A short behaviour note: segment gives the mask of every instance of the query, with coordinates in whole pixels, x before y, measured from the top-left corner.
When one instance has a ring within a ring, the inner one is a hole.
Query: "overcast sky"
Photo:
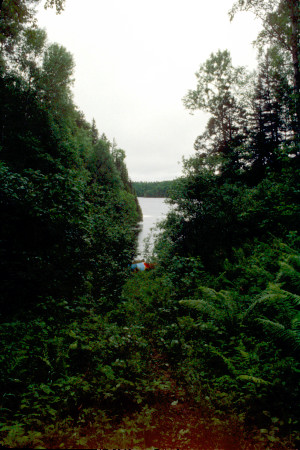
[[[235,65],[244,65],[251,69],[256,68],[256,52],[252,45],[260,26],[251,13],[239,13],[233,21],[229,21],[228,12],[234,0],[66,0],[65,12],[57,16],[53,10],[39,10],[38,17],[39,26],[47,30],[49,42],[58,42],[73,54],[76,65],[75,71],[74,96],[75,103],[89,122],[95,119],[100,135],[104,132],[111,142],[115,138],[119,148],[125,149],[129,175],[133,181],[169,180],[181,175],[182,158],[194,154],[193,145],[195,139],[205,128],[207,117],[201,112],[190,115],[183,105],[182,100],[188,90],[196,87],[195,72],[213,51],[229,49]]]

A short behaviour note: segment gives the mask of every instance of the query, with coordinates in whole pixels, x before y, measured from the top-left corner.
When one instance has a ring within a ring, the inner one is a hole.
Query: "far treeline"
[[[1,10],[0,33],[0,381],[0,445],[4,448],[145,448],[290,450],[300,448],[300,69],[300,13],[298,0],[236,0],[229,14],[238,21],[240,11],[250,10],[261,19],[263,28],[257,38],[258,64],[254,72],[233,65],[229,50],[219,50],[200,63],[194,86],[183,100],[188,111],[201,110],[210,115],[204,132],[195,139],[195,154],[183,162],[183,173],[166,192],[171,210],[160,224],[151,258],[154,270],[131,274],[130,263],[135,253],[137,224],[141,216],[135,192],[162,194],[159,183],[149,183],[142,192],[131,183],[125,163],[125,152],[98,130],[94,120],[90,124],[74,103],[71,90],[74,62],[71,54],[61,45],[47,43],[45,32],[35,27],[33,8],[39,0],[3,0]],[[64,0],[47,0],[46,5],[62,10]]]
[[[139,181],[141,182],[132,182],[132,184],[135,190],[137,197],[149,197],[164,198],[169,197],[169,193],[173,183],[173,181],[161,181],[149,182],[145,182]]]

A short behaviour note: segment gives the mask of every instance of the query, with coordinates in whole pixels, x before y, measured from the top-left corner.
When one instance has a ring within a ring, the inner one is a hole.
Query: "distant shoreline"
[[[132,182],[132,184],[135,190],[137,197],[154,198],[164,198],[169,197],[169,191],[174,181],[168,181],[146,182]]]

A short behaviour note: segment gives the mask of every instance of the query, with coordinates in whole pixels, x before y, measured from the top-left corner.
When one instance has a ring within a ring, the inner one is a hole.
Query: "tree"
[[[241,145],[243,138],[243,131],[246,126],[245,111],[240,93],[241,89],[245,87],[247,83],[247,77],[244,67],[233,67],[230,54],[227,50],[223,51],[219,51],[215,54],[211,54],[210,58],[202,65],[196,74],[197,80],[197,86],[195,90],[190,90],[183,100],[186,108],[192,111],[200,109],[211,114],[204,133],[197,138],[195,144],[195,149],[202,152],[202,157],[208,157],[211,161],[213,156],[222,156],[233,162],[236,157],[232,149]],[[216,168],[220,171],[220,158],[215,158],[216,164]]]
[[[128,172],[124,160],[125,162],[126,155],[124,150],[117,148],[116,144],[114,141],[113,146],[111,152],[116,167],[119,173],[121,179],[125,187],[127,187],[129,180],[128,176]]]
[[[96,145],[99,139],[99,133],[97,128],[95,119],[93,117],[92,123],[92,127],[91,131],[92,135],[92,144],[95,145]]]
[[[22,32],[27,28],[33,26],[34,22],[33,22],[35,11],[35,7],[41,0],[4,0],[1,1],[0,14],[0,51],[1,65],[3,65],[5,60],[13,54],[15,47],[18,43],[18,40]],[[45,8],[51,7],[55,7],[58,14],[63,10],[65,0],[46,0]]]
[[[26,28],[20,36],[19,41],[14,50],[14,54],[10,56],[9,65],[10,71],[21,75],[21,76],[27,83],[29,88],[34,85],[40,76],[40,68],[46,46],[47,36],[46,31],[38,28]]]
[[[300,70],[299,65],[300,43],[299,39],[300,27],[300,11],[299,0],[238,0],[233,6],[229,13],[232,20],[235,15],[238,11],[252,11],[256,16],[262,20],[263,28],[262,32],[258,36],[257,42],[260,47],[267,43],[279,46],[289,53],[290,57],[290,61],[293,72],[294,99],[296,119],[296,124],[295,129],[296,139],[299,143],[300,137]]]
[[[255,183],[262,179],[265,174],[266,169],[275,169],[278,162],[277,151],[281,142],[286,141],[287,137],[288,123],[285,116],[284,100],[285,94],[282,88],[282,82],[281,77],[278,78],[274,72],[272,65],[271,54],[267,51],[263,58],[261,59],[257,76],[254,94],[252,100],[252,104],[253,112],[249,115],[250,129],[249,138],[247,144],[249,148],[249,160],[251,164],[251,174],[252,182]]]
[[[91,174],[91,178],[92,182],[105,187],[107,189],[112,189],[115,187],[120,187],[121,183],[120,177],[117,169],[114,163],[114,159],[110,152],[110,145],[106,140],[99,139],[96,145],[94,145],[92,152],[88,159],[87,166],[88,169]]]
[[[17,37],[20,32],[23,28],[26,23],[32,21],[34,12],[34,5],[38,3],[39,0],[17,0],[13,1],[5,0],[2,2],[0,16],[1,17],[0,24],[0,38],[1,50],[5,49],[12,52],[13,46],[13,42]]]
[[[54,107],[58,101],[71,97],[71,92],[70,88],[73,81],[73,73],[75,65],[72,54],[63,47],[58,44],[53,44],[49,46],[44,55],[40,80],[39,79],[40,87],[43,91],[46,99]]]

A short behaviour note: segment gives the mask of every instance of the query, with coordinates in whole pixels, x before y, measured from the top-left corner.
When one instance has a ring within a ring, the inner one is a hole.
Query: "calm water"
[[[153,239],[151,239],[151,229],[156,226],[157,221],[162,220],[169,210],[170,206],[165,203],[165,198],[151,198],[139,197],[138,200],[142,210],[143,214],[143,222],[141,222],[141,230],[138,237],[138,243],[137,258],[144,258],[145,256],[144,245],[145,247],[144,239],[150,235],[150,246],[152,249],[153,243]]]

